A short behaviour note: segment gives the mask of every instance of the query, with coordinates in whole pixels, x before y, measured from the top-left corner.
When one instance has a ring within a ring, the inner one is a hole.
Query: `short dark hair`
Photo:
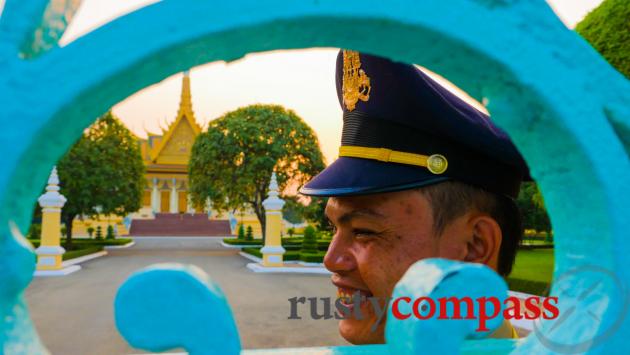
[[[516,203],[512,198],[487,191],[478,187],[455,181],[448,181],[423,187],[418,189],[428,200],[432,208],[433,218],[433,229],[436,235],[441,235],[448,224],[471,209],[475,209],[480,212],[486,213],[496,221],[500,227],[503,235],[499,252],[498,263],[498,273],[505,277],[511,272],[515,260],[517,248],[521,240],[523,232],[522,215]]]

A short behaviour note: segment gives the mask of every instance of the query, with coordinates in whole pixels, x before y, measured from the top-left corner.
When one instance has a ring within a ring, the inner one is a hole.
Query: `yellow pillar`
[[[36,250],[38,258],[37,263],[37,270],[62,270],[62,256],[66,250],[60,246],[61,230],[60,232],[61,222],[61,210],[67,199],[59,193],[59,182],[56,167],[54,167],[49,178],[45,193],[37,200],[42,208],[42,219],[41,244]]]
[[[265,244],[261,251],[263,255],[263,266],[270,267],[279,266],[283,266],[283,255],[285,251],[281,244],[282,216],[282,208],[285,202],[278,197],[279,193],[275,171],[272,176],[269,188],[269,196],[263,203],[265,210],[266,219],[265,234]]]

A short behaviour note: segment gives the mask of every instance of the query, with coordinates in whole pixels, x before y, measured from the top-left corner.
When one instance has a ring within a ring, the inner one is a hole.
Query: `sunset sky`
[[[281,51],[250,55],[233,63],[215,62],[191,69],[191,79],[193,106],[198,122],[203,125],[209,121],[239,107],[255,103],[280,104],[295,111],[316,131],[328,163],[336,160],[341,131],[341,110],[337,101],[334,83],[334,62],[338,50],[333,48],[292,51]],[[165,128],[175,118],[178,105],[181,82],[181,73],[168,78],[133,95],[114,107],[114,113],[121,118],[134,133],[142,137],[146,136],[145,131],[160,133],[160,126]],[[63,45],[115,18],[143,6],[156,2],[151,0],[85,0],[61,41]],[[547,0],[567,26],[571,28],[603,0]],[[1,7],[5,0],[0,0]]]

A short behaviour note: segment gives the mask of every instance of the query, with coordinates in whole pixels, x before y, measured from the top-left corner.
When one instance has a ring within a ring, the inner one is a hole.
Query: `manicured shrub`
[[[102,231],[102,227],[101,226],[97,226],[96,231],[96,237],[95,239],[99,240],[103,239]]]
[[[114,229],[112,225],[108,225],[106,235],[106,239],[115,239],[115,234]]]
[[[318,250],[318,246],[315,229],[311,226],[309,226],[305,228],[304,233],[304,238],[301,251],[304,253],[316,253]]]
[[[293,228],[289,228],[287,232],[291,238],[292,236],[293,238],[293,236],[295,233],[295,229]]]
[[[87,232],[90,238],[93,238],[93,233],[94,235],[95,229],[92,227],[88,227],[87,230]]]
[[[248,226],[246,232],[245,240],[253,240],[253,228],[250,226]]]
[[[237,238],[240,239],[245,239],[245,230],[243,224],[239,224],[238,233]]]

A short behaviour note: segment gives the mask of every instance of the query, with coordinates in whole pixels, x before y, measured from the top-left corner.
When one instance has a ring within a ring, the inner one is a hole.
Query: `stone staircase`
[[[206,214],[191,214],[159,213],[155,215],[155,219],[141,219],[133,220],[129,234],[131,236],[218,236],[231,236],[230,224],[228,220],[209,220]]]

